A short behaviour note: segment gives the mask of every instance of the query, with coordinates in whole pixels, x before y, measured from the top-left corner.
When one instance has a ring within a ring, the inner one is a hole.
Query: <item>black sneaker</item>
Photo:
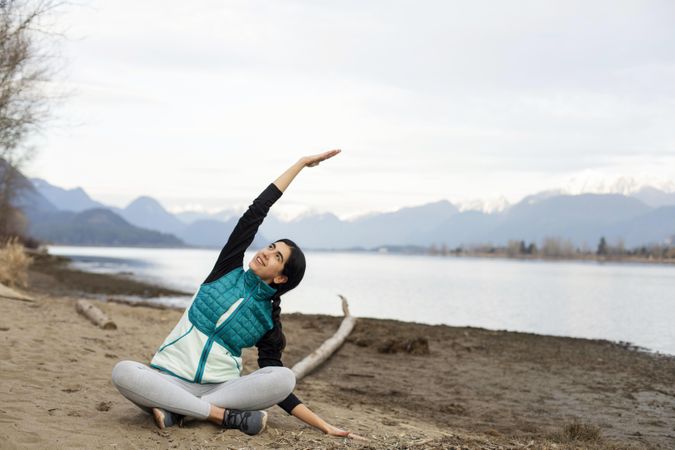
[[[152,412],[156,425],[161,429],[177,425],[182,426],[182,423],[185,416],[178,414],[159,408],[153,408]]]
[[[265,429],[267,418],[267,413],[264,411],[245,411],[230,409],[226,410],[222,424],[223,427],[229,429],[237,429],[249,435],[256,435],[260,433]]]

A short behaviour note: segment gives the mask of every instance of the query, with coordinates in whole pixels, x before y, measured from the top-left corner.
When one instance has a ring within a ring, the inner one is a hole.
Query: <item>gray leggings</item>
[[[121,361],[114,366],[112,373],[112,382],[122,395],[148,413],[155,406],[176,413],[201,419],[208,418],[211,405],[229,409],[254,410],[265,409],[282,401],[293,391],[295,384],[295,375],[290,369],[283,367],[264,367],[248,375],[219,384],[205,384],[191,383],[134,361]]]

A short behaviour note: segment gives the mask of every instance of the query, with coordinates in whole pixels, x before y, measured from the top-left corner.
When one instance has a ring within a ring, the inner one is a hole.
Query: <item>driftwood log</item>
[[[117,329],[117,325],[101,310],[90,302],[85,300],[78,300],[76,303],[76,311],[88,318],[91,322],[103,329]]]
[[[122,304],[133,307],[146,307],[156,309],[165,310],[169,309],[182,310],[186,309],[181,307],[161,304],[143,300],[131,300],[119,298],[111,298],[106,299],[108,303],[113,303]]]
[[[352,316],[349,311],[347,299],[343,296],[339,295],[342,301],[342,306],[344,318],[339,328],[335,334],[324,342],[321,346],[314,351],[299,362],[293,366],[292,370],[295,374],[297,380],[301,379],[312,371],[330,357],[343,343],[352,330],[356,321],[356,317]]]
[[[21,301],[28,302],[34,302],[33,298],[25,294],[19,292],[0,283],[0,298],[5,298],[5,299]]]

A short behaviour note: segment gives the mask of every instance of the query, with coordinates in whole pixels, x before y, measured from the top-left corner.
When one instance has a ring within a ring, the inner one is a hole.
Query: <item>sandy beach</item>
[[[370,438],[368,442],[331,438],[307,426],[277,407],[269,408],[270,418],[266,432],[254,437],[193,420],[181,428],[157,430],[151,418],[121,396],[111,384],[110,373],[116,361],[129,359],[147,363],[182,312],[130,306],[103,301],[125,295],[152,296],[173,291],[129,281],[126,277],[87,274],[67,269],[64,263],[48,258],[36,261],[29,275],[31,302],[0,298],[1,380],[0,387],[0,448],[17,448],[385,448],[598,448],[673,448],[675,444],[675,357],[643,352],[626,344],[460,327],[436,326],[361,318],[347,343],[322,367],[297,384],[295,394],[328,421]],[[282,317],[288,342],[284,360],[290,366],[312,351],[339,328],[340,317],[292,314]],[[117,330],[100,330],[75,311],[74,304],[78,298],[90,298],[117,323]],[[255,349],[245,352],[245,373],[256,369]]]

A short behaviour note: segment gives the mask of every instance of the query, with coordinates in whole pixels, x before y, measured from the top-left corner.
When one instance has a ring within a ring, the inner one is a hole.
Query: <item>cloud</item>
[[[244,205],[260,185],[301,155],[339,146],[346,151],[338,159],[302,176],[302,184],[294,190],[293,204],[348,214],[450,198],[506,197],[511,201],[587,170],[608,174],[654,169],[675,151],[675,26],[675,4],[669,1],[523,2],[460,1],[278,2],[269,0],[180,2],[169,0],[103,2],[98,0],[63,17],[73,37],[63,49],[70,63],[68,83],[77,93],[57,112],[81,124],[68,133],[46,133],[34,173],[64,187],[82,186],[91,191],[126,201],[142,193],[167,198],[175,209],[181,202],[202,203],[210,208],[222,200]]]

